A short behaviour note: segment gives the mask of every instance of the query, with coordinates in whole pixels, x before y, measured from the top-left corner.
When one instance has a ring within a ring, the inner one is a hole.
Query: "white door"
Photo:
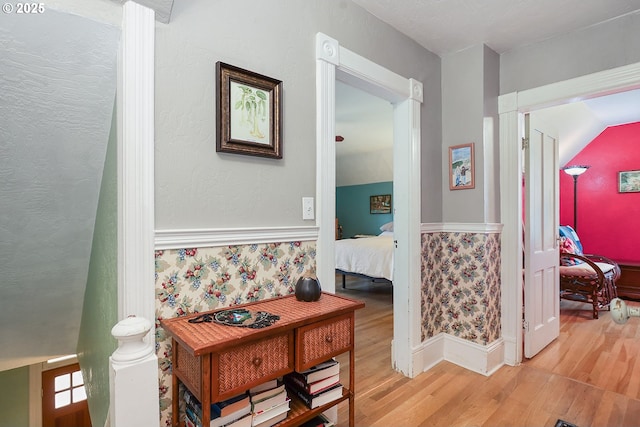
[[[525,319],[524,354],[526,358],[531,358],[559,336],[559,280],[558,267],[559,263],[558,232],[559,215],[558,202],[558,176],[559,172],[558,157],[558,139],[555,132],[546,126],[533,116],[525,114],[525,134],[528,139],[528,146],[525,150],[525,206],[524,210],[525,256],[524,309]]]

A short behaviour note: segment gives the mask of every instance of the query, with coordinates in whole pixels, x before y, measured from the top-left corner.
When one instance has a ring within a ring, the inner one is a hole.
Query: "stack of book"
[[[211,419],[209,427],[252,427],[251,404],[249,395],[246,392],[226,400],[214,403],[210,406],[210,413]],[[202,422],[202,408],[200,403],[190,391],[185,389],[184,397],[185,405],[185,427],[203,427]]]
[[[333,359],[327,361],[314,366],[303,372],[293,372],[284,376],[284,381],[288,389],[299,398],[311,409],[324,405],[341,397],[343,392],[343,387],[340,381],[339,375],[340,367],[339,362]]]
[[[300,425],[299,427],[334,427],[335,425],[330,419],[323,414],[319,414],[310,420]]]
[[[290,401],[284,384],[276,379],[260,385],[249,390],[252,418],[252,427],[267,427],[272,426],[285,419],[288,414]]]

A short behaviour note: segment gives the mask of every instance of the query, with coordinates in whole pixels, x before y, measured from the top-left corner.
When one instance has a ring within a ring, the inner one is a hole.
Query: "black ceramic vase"
[[[321,295],[321,287],[319,282],[316,277],[308,276],[304,276],[299,278],[296,284],[295,289],[295,295],[297,300],[301,301],[310,302],[319,300]]]

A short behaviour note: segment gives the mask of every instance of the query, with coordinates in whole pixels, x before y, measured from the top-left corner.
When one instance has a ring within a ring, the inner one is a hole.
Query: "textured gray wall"
[[[485,200],[484,223],[500,223],[500,179],[499,120],[498,109],[500,57],[496,52],[484,45],[483,81],[484,87],[484,99],[483,129],[484,185]]]
[[[470,142],[476,142],[476,189],[448,191],[448,169],[442,172],[443,204],[443,222],[499,222],[499,126],[497,112],[497,95],[532,88],[633,63],[640,61],[640,13],[635,13],[578,32],[567,34],[499,55],[484,46],[476,46],[442,58],[443,136],[442,161],[447,168],[449,146]]]
[[[501,55],[500,93],[504,94],[536,87],[630,64],[640,62],[640,13],[634,13],[617,19],[579,31],[564,35],[512,51]]]
[[[427,205],[423,202],[423,221],[440,220],[440,63],[440,59],[349,1],[337,0],[297,1],[293,0],[216,2],[196,0],[175,3],[170,25],[157,24],[156,59],[156,229],[213,228],[310,225],[301,216],[301,197],[316,195],[315,149],[316,116],[315,105],[315,34],[322,32],[340,41],[343,46],[407,78],[415,78],[423,83],[425,104],[422,109],[423,183],[423,198],[432,201]],[[280,160],[215,153],[215,64],[218,60],[275,78],[283,81],[283,144],[284,158]]]
[[[480,45],[443,58],[442,62],[443,112],[443,144],[442,148],[443,178],[442,186],[443,190],[443,221],[448,222],[484,222],[484,168],[483,145],[484,85],[483,81],[484,47]],[[467,143],[475,143],[475,189],[449,190],[449,147]]]

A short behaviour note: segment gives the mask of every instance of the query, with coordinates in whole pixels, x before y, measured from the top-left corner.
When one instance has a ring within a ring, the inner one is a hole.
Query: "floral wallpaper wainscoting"
[[[454,232],[422,233],[422,264],[421,269],[422,291],[421,309],[422,323],[422,342],[443,332],[482,345],[487,345],[499,338],[501,317],[500,304],[501,300],[500,265],[500,235],[496,233],[489,234]]]
[[[168,427],[171,423],[171,342],[159,324],[160,319],[177,317],[197,312],[202,312],[295,293],[294,288],[297,278],[308,272],[316,272],[316,241],[195,248],[184,249],[156,250],[155,257],[156,324],[156,353],[158,358],[161,419],[161,425]]]

